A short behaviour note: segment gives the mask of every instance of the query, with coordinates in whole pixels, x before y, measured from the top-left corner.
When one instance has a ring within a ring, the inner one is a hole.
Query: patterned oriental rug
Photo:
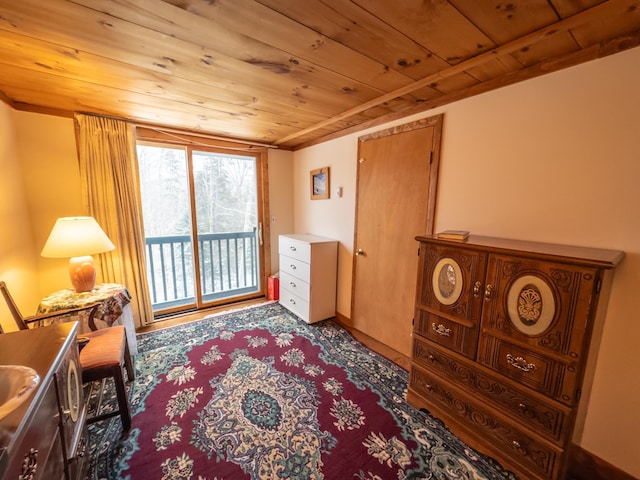
[[[365,479],[369,480],[440,479],[517,479],[494,461],[471,450],[432,417],[408,405],[404,399],[408,378],[407,371],[365,347],[332,320],[306,325],[275,302],[210,317],[192,323],[138,335],[139,352],[135,361],[137,377],[129,392],[132,406],[132,429],[123,436],[119,416],[89,426],[89,448],[92,461],[89,479],[161,480],[176,479],[211,480],[260,479]],[[90,406],[95,393],[88,392]],[[114,398],[105,407],[114,407]]]

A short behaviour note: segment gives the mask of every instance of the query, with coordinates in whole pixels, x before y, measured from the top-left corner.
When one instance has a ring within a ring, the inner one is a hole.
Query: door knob
[[[364,255],[364,251],[361,249],[357,249],[355,253],[356,256],[362,256]]]

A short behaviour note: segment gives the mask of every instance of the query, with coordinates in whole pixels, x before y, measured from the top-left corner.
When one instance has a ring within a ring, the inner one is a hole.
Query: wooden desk
[[[131,295],[125,286],[111,283],[97,284],[92,291],[88,292],[77,293],[74,289],[66,289],[55,292],[41,300],[37,313],[39,314],[72,308],[85,306],[96,302],[100,302],[94,317],[95,324],[98,329],[110,327],[115,324],[124,325],[131,355],[138,354],[136,335],[131,308]],[[88,323],[90,309],[80,312],[47,320],[46,324],[55,323],[71,320],[77,320],[80,324],[80,334],[90,331]]]

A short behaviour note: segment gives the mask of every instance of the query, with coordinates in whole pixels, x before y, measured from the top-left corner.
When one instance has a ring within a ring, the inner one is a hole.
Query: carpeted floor
[[[331,320],[308,326],[276,303],[257,306],[138,336],[139,355],[135,359],[137,378],[130,388],[133,428],[123,435],[119,417],[89,426],[90,479],[158,480],[163,479],[223,480],[268,478],[305,479],[517,479],[492,460],[471,450],[432,417],[409,406],[404,399],[408,372],[368,349]],[[96,395],[87,390],[91,406]],[[103,408],[113,408],[113,397]]]

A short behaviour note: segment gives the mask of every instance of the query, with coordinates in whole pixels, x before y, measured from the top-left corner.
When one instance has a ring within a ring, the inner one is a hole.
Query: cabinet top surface
[[[55,360],[63,346],[69,341],[69,337],[77,331],[77,322],[67,322],[49,326],[7,333],[0,335],[0,364],[16,364],[25,365],[35,369],[41,376],[47,374],[50,367]]]
[[[466,241],[460,241],[440,239],[435,235],[428,236],[416,236],[417,241],[449,246],[457,246],[466,248],[487,250],[497,253],[520,254],[524,252],[530,254],[537,254],[550,257],[559,260],[593,264],[606,268],[612,268],[621,262],[625,255],[622,251],[547,243],[500,238],[484,236],[470,235]]]
[[[309,234],[288,234],[284,235],[280,235],[280,237],[301,241],[309,243],[337,242],[337,240],[325,237],[318,236]]]

